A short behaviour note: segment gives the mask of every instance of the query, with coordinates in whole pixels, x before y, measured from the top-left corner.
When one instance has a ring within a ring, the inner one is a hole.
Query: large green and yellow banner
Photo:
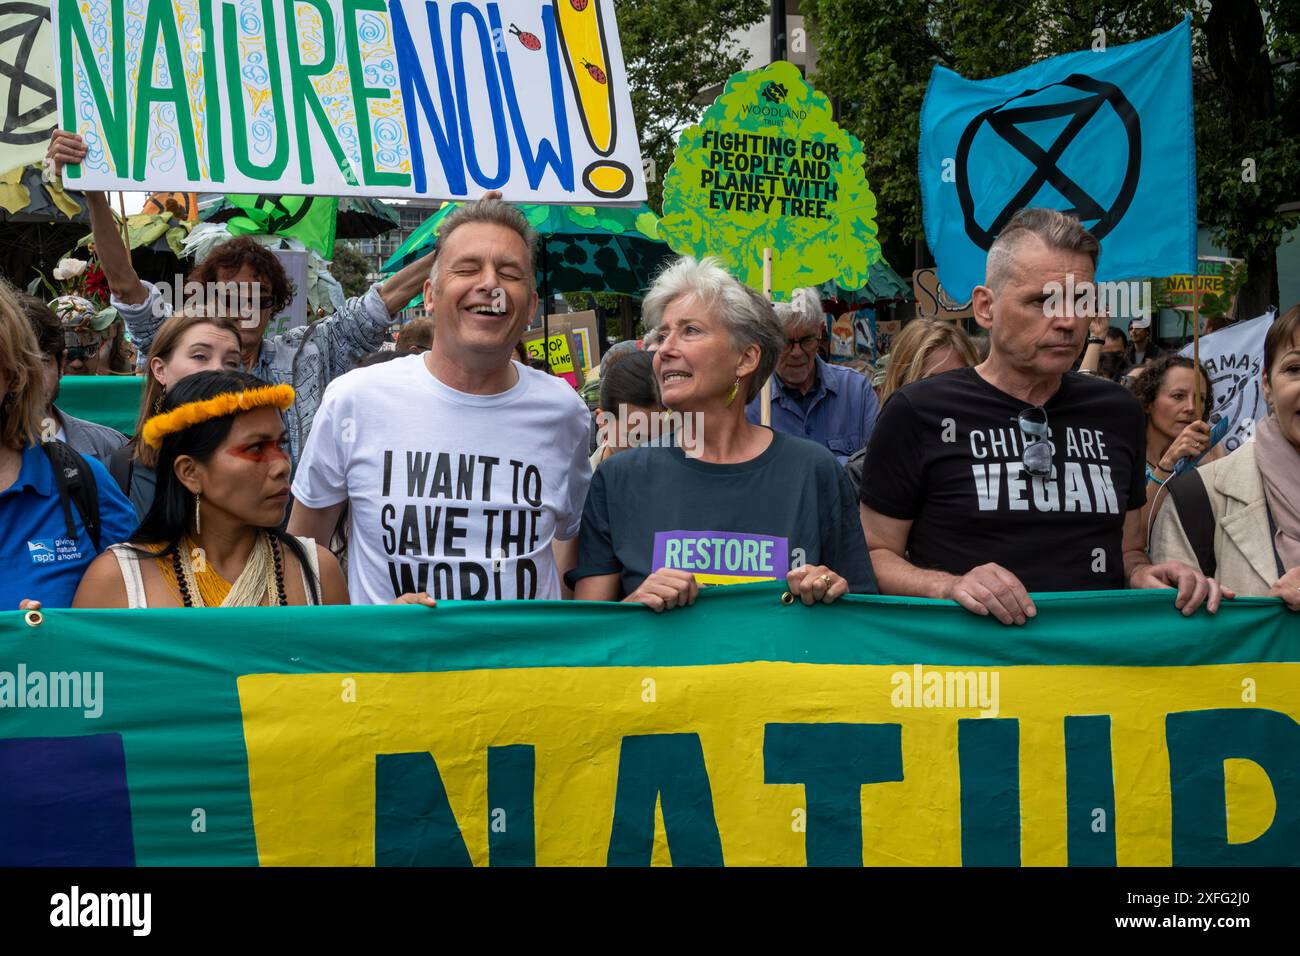
[[[757,584],[707,590],[695,606],[657,615],[639,606],[586,603],[447,603],[437,606],[157,611],[48,611],[35,626],[15,611],[0,615],[0,864],[431,865],[1283,865],[1300,863],[1300,620],[1272,599],[1237,599],[1213,616],[1180,616],[1169,592],[1041,595],[1036,620],[1010,629],[941,601],[850,597],[828,606],[783,605],[780,586]]]

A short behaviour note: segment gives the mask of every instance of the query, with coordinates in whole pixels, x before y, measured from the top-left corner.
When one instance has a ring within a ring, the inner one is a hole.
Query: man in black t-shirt
[[[1145,500],[1145,419],[1136,398],[1113,383],[1068,371],[1082,349],[1090,318],[1061,297],[1093,280],[1099,244],[1074,218],[1053,210],[1026,209],[1014,216],[989,250],[985,285],[976,287],[971,300],[977,322],[990,331],[990,356],[982,364],[912,383],[893,395],[882,410],[866,453],[860,512],[881,592],[955,600],[972,612],[1019,625],[1037,612],[1027,592],[1177,587],[1176,606],[1188,615],[1204,602],[1211,613],[1218,610],[1220,587],[1180,561],[1153,566],[1147,557],[1140,513]]]

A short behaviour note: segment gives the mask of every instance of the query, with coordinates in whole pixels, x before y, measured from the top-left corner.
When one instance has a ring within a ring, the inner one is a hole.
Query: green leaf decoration
[[[752,288],[762,290],[763,248],[773,249],[773,296],[787,299],[794,289],[833,280],[844,289],[858,289],[867,284],[870,266],[882,256],[876,223],[876,199],[865,178],[862,144],[833,121],[829,99],[809,85],[791,63],[780,61],[760,70],[734,74],[700,123],[683,131],[664,185],[663,214],[658,233],[678,254],[717,256],[734,276]],[[751,134],[738,149],[723,150],[728,134]]]

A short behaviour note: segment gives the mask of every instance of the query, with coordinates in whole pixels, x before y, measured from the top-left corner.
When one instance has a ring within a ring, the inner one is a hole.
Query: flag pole
[[[773,251],[771,247],[764,247],[763,254],[763,295],[770,303],[772,300],[772,283]],[[771,420],[771,408],[770,379],[763,383],[760,393],[760,421],[763,426],[770,426]]]
[[[1199,355],[1199,291],[1195,286],[1194,281],[1192,297],[1193,335],[1193,359],[1196,372],[1193,377],[1194,381],[1194,408],[1196,420],[1203,421],[1203,404],[1204,400]]]

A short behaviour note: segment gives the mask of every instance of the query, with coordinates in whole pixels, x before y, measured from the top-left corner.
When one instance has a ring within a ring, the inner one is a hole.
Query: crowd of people
[[[596,447],[589,410],[570,385],[521,359],[519,344],[536,304],[536,236],[520,212],[493,193],[444,219],[434,252],[369,290],[331,318],[267,337],[268,318],[292,291],[278,260],[249,238],[230,239],[196,267],[194,281],[254,285],[256,311],[240,300],[172,311],[131,266],[104,197],[89,194],[92,228],[114,306],[139,350],[145,388],[135,434],[127,438],[60,412],[55,401],[70,352],[65,322],[42,301],[0,288],[0,605],[11,607],[186,607],[548,599],[636,602],[660,612],[694,603],[702,586],[783,579],[792,600],[829,603],[848,593],[937,597],[1012,626],[1036,616],[1032,592],[1166,588],[1180,613],[1212,612],[1233,595],[1271,595],[1300,611],[1300,306],[1277,318],[1267,336],[1262,386],[1273,410],[1252,443],[1224,457],[1203,418],[1213,393],[1203,367],[1158,349],[1146,324],[1113,333],[1107,320],[1042,307],[1049,282],[1091,282],[1101,247],[1074,217],[1048,209],[1022,209],[997,236],[972,302],[980,343],[952,323],[916,319],[895,339],[882,385],[819,357],[824,320],[806,296],[776,307],[732,277],[713,259],[677,258],[656,277],[642,304],[649,340],[612,349],[600,374]],[[390,321],[422,289],[428,317],[374,362]],[[79,160],[85,144],[61,134],[50,150],[59,163]],[[1118,381],[1138,367],[1130,389]]]

